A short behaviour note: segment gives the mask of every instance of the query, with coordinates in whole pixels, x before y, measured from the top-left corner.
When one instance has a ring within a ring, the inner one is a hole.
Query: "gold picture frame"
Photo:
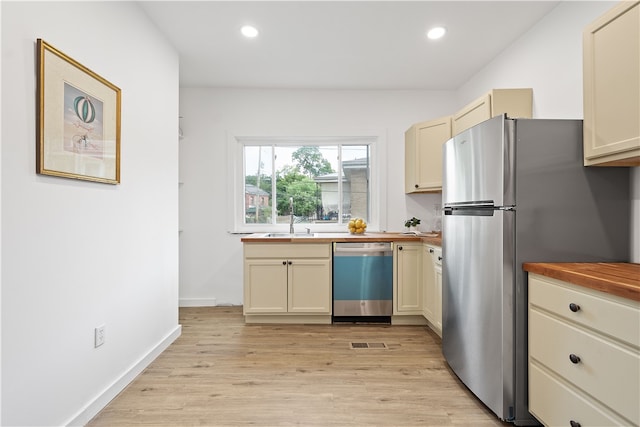
[[[121,90],[116,86],[55,48],[41,39],[37,39],[37,77],[36,143],[36,172],[40,174],[112,184],[120,184],[120,162]]]

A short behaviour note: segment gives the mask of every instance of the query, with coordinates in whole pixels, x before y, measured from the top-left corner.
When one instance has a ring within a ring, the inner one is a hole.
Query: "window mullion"
[[[271,156],[272,174],[271,178],[272,190],[272,194],[271,203],[272,207],[271,224],[273,225],[277,224],[277,202],[276,183],[277,185],[276,178],[276,170],[275,163],[276,165],[275,145],[271,144]]]
[[[338,144],[338,161],[337,180],[338,186],[337,184],[338,192],[338,224],[343,224],[343,193],[342,186],[343,182],[342,175],[342,144]]]

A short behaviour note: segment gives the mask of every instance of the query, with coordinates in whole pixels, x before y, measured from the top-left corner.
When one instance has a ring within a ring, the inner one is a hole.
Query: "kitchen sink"
[[[316,233],[305,233],[302,232],[298,233],[271,233],[265,234],[265,237],[282,238],[295,238],[310,237],[314,237]]]

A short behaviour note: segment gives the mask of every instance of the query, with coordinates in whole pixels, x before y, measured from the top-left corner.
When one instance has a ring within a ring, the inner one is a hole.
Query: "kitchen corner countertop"
[[[523,269],[528,272],[534,273],[596,290],[637,301],[640,301],[640,264],[634,263],[523,263]]]
[[[257,233],[245,236],[240,239],[244,243],[321,243],[344,242],[397,242],[401,241],[410,242],[421,242],[438,246],[442,246],[442,234],[428,235],[427,234],[417,235],[389,232],[382,233],[369,232],[362,234],[336,233],[314,233],[310,236],[285,236],[271,237],[267,235],[270,233]]]

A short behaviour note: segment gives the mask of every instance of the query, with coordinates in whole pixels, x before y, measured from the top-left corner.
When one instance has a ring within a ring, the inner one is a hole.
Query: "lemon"
[[[348,228],[350,233],[355,234],[362,234],[364,233],[367,226],[367,224],[365,220],[361,218],[351,218],[348,223]]]

